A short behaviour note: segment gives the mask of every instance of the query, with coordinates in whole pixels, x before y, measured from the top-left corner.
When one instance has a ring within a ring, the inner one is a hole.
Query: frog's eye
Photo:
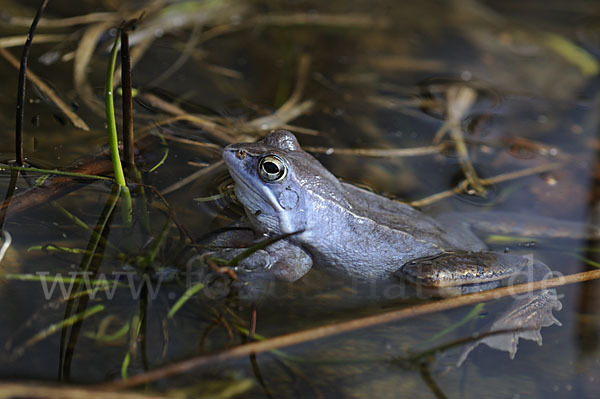
[[[278,156],[272,155],[267,155],[260,159],[258,166],[258,171],[260,176],[264,181],[269,182],[277,182],[282,180],[286,177],[287,173],[287,167],[284,163]]]

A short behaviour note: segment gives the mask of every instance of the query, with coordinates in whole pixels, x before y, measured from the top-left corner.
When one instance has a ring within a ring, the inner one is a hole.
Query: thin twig
[[[210,135],[220,143],[224,145],[237,141],[228,131],[234,131],[238,133],[251,133],[269,131],[287,125],[288,122],[307,112],[313,107],[314,103],[311,99],[298,103],[301,97],[306,83],[310,64],[310,59],[307,55],[300,58],[298,70],[298,76],[294,90],[292,94],[284,104],[272,114],[243,123],[228,129],[202,116],[189,114],[175,105],[167,102],[150,93],[141,93],[136,97],[148,102],[151,106],[159,109],[164,112],[175,116],[179,119],[186,120],[202,128],[206,133]]]
[[[75,90],[83,102],[92,110],[97,114],[104,116],[105,111],[101,104],[96,98],[90,82],[87,78],[88,68],[91,59],[98,42],[103,33],[113,26],[113,20],[108,20],[97,23],[87,28],[81,38],[75,51],[73,77]]]
[[[209,135],[220,143],[226,145],[236,141],[226,130],[224,127],[199,115],[193,115],[188,113],[175,105],[165,101],[153,94],[144,92],[138,94],[136,98],[140,99],[149,103],[153,107],[157,108],[161,111],[168,114],[174,115],[173,121],[178,120],[185,120],[201,128]]]
[[[447,91],[447,116],[448,128],[452,138],[455,143],[457,156],[463,172],[472,189],[479,195],[485,196],[486,191],[471,162],[465,141],[461,125],[461,120],[475,101],[477,95],[474,89],[467,86],[450,86]]]
[[[139,13],[139,11],[133,11],[122,15],[116,14],[111,14],[109,18],[103,19],[87,28],[81,38],[75,51],[74,62],[74,70],[73,75],[75,90],[85,104],[98,115],[104,116],[104,110],[95,95],[87,75],[90,69],[89,64],[99,41],[104,33],[115,25],[115,18],[122,18],[126,20],[134,19]],[[145,13],[151,13],[164,5],[162,1],[153,1],[145,7]],[[121,81],[121,73],[115,73],[113,84],[116,86]]]
[[[49,0],[42,0],[42,1],[31,24],[26,41],[24,45],[19,68],[19,74],[17,100],[16,113],[16,129],[15,133],[16,149],[16,163],[20,166],[24,166],[23,144],[22,130],[24,115],[25,98],[27,71],[27,64],[29,52],[34,35],[35,30],[43,12]]]
[[[311,100],[300,102],[306,83],[310,66],[311,57],[305,53],[300,59],[298,69],[298,74],[295,86],[293,91],[289,98],[273,113],[264,117],[257,118],[242,125],[239,129],[241,132],[264,131],[269,131],[278,128],[301,115],[309,111],[315,103]]]
[[[278,110],[279,113],[283,113],[287,112],[297,104],[300,100],[303,94],[306,84],[310,67],[311,59],[310,55],[306,54],[302,54],[299,61],[298,70],[298,74],[295,86],[292,93],[288,99],[282,104]]]
[[[67,27],[75,25],[83,25],[101,21],[114,20],[119,19],[119,13],[100,12],[60,19],[54,19],[42,18],[39,22],[39,27],[50,28],[58,28]],[[29,26],[31,21],[29,18],[21,17],[10,17],[8,23],[13,26]]]
[[[17,397],[36,399],[103,399],[107,398],[116,399],[173,399],[177,395],[163,395],[155,393],[149,393],[134,391],[115,392],[111,391],[92,389],[84,386],[60,385],[43,384],[38,381],[30,381],[28,382],[6,382],[0,383],[0,399],[11,399]]]
[[[187,28],[194,24],[203,25],[214,24],[225,21],[229,21],[233,15],[242,15],[248,7],[248,3],[232,0],[218,0],[220,1],[197,2],[189,2],[185,8],[178,5],[168,5],[161,4],[160,12],[156,12],[153,16],[148,18],[137,30],[130,35],[130,43],[133,47],[140,41],[150,37],[156,38],[156,30],[159,29],[166,35],[174,31],[181,31]],[[149,10],[147,14],[152,14]]]
[[[78,115],[74,113],[66,103],[57,95],[53,89],[48,86],[45,82],[30,70],[28,68],[27,74],[30,81],[61,110],[74,126],[83,130],[89,131],[90,130],[88,126]],[[7,60],[10,64],[16,68],[19,68],[19,61],[11,55],[8,51],[1,47],[0,48],[0,55]]]
[[[136,46],[130,49],[130,57],[131,69],[133,69],[145,54],[148,49],[150,49],[156,38],[154,37],[149,37],[144,40],[140,41]],[[121,70],[115,71],[114,82],[115,86],[118,86],[121,82]]]
[[[317,130],[304,127],[296,126],[288,124],[284,124],[280,126],[283,129],[288,130],[294,133],[308,135],[314,136],[318,136],[319,135],[319,131]]]
[[[282,113],[279,109],[267,116],[255,119],[241,125],[237,130],[243,133],[250,133],[258,131],[261,132],[267,132],[278,128],[286,124],[290,121],[310,111],[315,104],[312,100],[307,100],[288,108],[287,106]]]
[[[379,71],[406,71],[404,70],[412,71],[435,72],[439,73],[442,71],[447,70],[448,67],[446,63],[442,61],[433,59],[421,59],[403,55],[399,56],[388,55],[384,56],[367,57],[369,58],[365,61],[376,70]]]
[[[174,142],[202,148],[209,149],[211,153],[221,155],[223,148],[222,146],[212,143],[199,141],[177,136],[166,130],[160,127],[162,124],[169,123],[173,120],[177,120],[181,119],[176,117],[174,118],[169,118],[166,120],[156,122],[141,129],[139,133],[144,132],[149,130],[149,128],[157,128],[161,130],[159,136],[164,137],[166,140]],[[192,162],[188,162],[188,164],[192,164]],[[204,164],[202,167],[206,166],[208,165]]]
[[[321,26],[345,28],[372,28],[383,29],[389,26],[392,21],[386,17],[375,17],[363,14],[353,14],[349,13],[345,14],[306,13],[268,13],[270,14],[258,15],[252,19],[252,27],[257,24],[264,25],[287,26],[297,25],[302,26]]]
[[[153,87],[157,87],[167,79],[177,72],[189,60],[199,43],[199,34],[202,29],[202,24],[197,23],[193,23],[189,38],[185,44],[181,53],[175,61],[171,63],[168,68],[160,73],[148,86]]]
[[[16,36],[0,37],[0,47],[5,48],[23,46],[27,39],[27,36],[18,35],[20,36]],[[58,42],[66,40],[70,36],[63,34],[40,34],[36,36],[36,43],[45,43]]]
[[[422,156],[424,155],[439,154],[442,147],[440,146],[425,146],[423,147],[387,149],[365,148],[338,148],[316,147],[303,147],[304,151],[315,153],[323,153],[329,155],[346,155],[372,157],[377,158],[400,157]]]
[[[185,360],[134,376],[126,380],[118,381],[100,385],[98,389],[122,389],[136,386],[186,372],[199,367],[286,347],[337,335],[370,327],[464,306],[501,298],[507,296],[537,291],[600,278],[600,269],[544,280],[515,285],[446,299],[379,314],[312,328],[242,345],[210,355],[200,356]]]
[[[198,179],[202,176],[224,167],[224,161],[218,161],[208,166],[201,169],[185,177],[173,184],[160,191],[161,195],[166,195],[172,192],[176,191],[182,187]]]
[[[530,176],[536,174],[558,169],[563,167],[565,165],[558,163],[550,163],[532,167],[487,178],[480,179],[481,184],[486,185],[491,185],[524,177]],[[410,202],[409,205],[416,207],[420,207],[429,205],[438,201],[466,191],[470,184],[465,180],[464,180],[453,188],[424,198],[420,200]]]

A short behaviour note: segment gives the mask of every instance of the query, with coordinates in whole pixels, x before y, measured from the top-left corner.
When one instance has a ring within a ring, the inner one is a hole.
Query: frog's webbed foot
[[[463,350],[457,363],[458,367],[464,362],[471,351],[480,344],[485,344],[492,348],[508,352],[511,359],[515,358],[519,338],[536,341],[541,347],[542,341],[541,328],[550,326],[554,324],[561,326],[560,322],[554,317],[553,310],[560,310],[562,306],[554,289],[535,292],[531,294],[526,298],[515,300],[509,309],[502,314],[485,329],[478,333],[486,336],[466,346]]]
[[[552,272],[546,265],[538,261],[519,256],[485,251],[480,252],[454,251],[415,260],[406,264],[400,271],[405,279],[418,285],[421,289],[428,288],[425,292],[434,293],[440,296],[459,295],[493,288],[535,281],[550,277]],[[507,351],[512,359],[516,353],[519,338],[536,341],[540,346],[542,342],[541,328],[561,323],[553,316],[553,310],[559,310],[563,307],[554,289],[548,289],[516,296],[507,310],[495,318],[488,327],[479,332],[483,337],[468,345],[461,354],[458,365],[462,364],[470,352],[477,346],[482,343],[499,350]]]
[[[458,365],[462,364],[472,350],[480,344],[484,343],[492,348],[508,352],[511,359],[515,358],[519,338],[536,341],[541,347],[542,343],[541,329],[555,324],[561,327],[561,323],[553,315],[554,310],[561,310],[562,306],[555,289],[545,289],[515,296],[508,309],[498,316],[485,328],[480,332],[484,337],[475,341],[464,349],[458,361]],[[552,273],[545,264],[537,260],[527,259],[526,267],[522,267],[506,280],[502,285],[510,285],[536,281],[550,277]],[[511,255],[502,255],[506,262],[514,262],[515,266],[519,262],[516,258],[524,258]]]

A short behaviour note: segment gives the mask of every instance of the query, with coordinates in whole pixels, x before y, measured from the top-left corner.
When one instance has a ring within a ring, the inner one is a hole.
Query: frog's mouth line
[[[255,188],[245,182],[240,176],[240,175],[233,170],[228,168],[229,172],[234,180],[235,184],[241,184],[260,198],[266,203],[273,207],[276,211],[280,211],[281,210],[273,206],[273,202],[265,199],[264,195],[256,190]]]

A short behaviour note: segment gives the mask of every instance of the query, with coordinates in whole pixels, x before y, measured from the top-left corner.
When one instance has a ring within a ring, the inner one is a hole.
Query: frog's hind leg
[[[485,344],[492,348],[508,352],[511,359],[516,355],[519,338],[536,341],[541,347],[542,341],[541,328],[550,326],[554,324],[561,326],[560,322],[554,317],[552,311],[561,309],[562,305],[554,289],[536,291],[525,298],[516,300],[511,304],[509,309],[503,313],[486,328],[479,332],[483,337],[467,345],[463,350],[457,363],[458,367],[464,362],[471,351],[480,344]]]
[[[542,262],[524,257],[485,251],[480,252],[454,251],[411,261],[401,269],[402,277],[416,284],[434,286],[443,296],[469,293],[502,286],[506,286],[540,280],[551,277],[551,270]],[[500,314],[479,333],[483,337],[466,346],[459,359],[458,365],[462,364],[472,350],[482,343],[499,350],[507,351],[512,359],[516,353],[519,338],[536,341],[540,346],[542,343],[541,328],[561,323],[553,316],[553,310],[559,310],[563,307],[554,289],[547,289],[514,296],[507,310]]]

